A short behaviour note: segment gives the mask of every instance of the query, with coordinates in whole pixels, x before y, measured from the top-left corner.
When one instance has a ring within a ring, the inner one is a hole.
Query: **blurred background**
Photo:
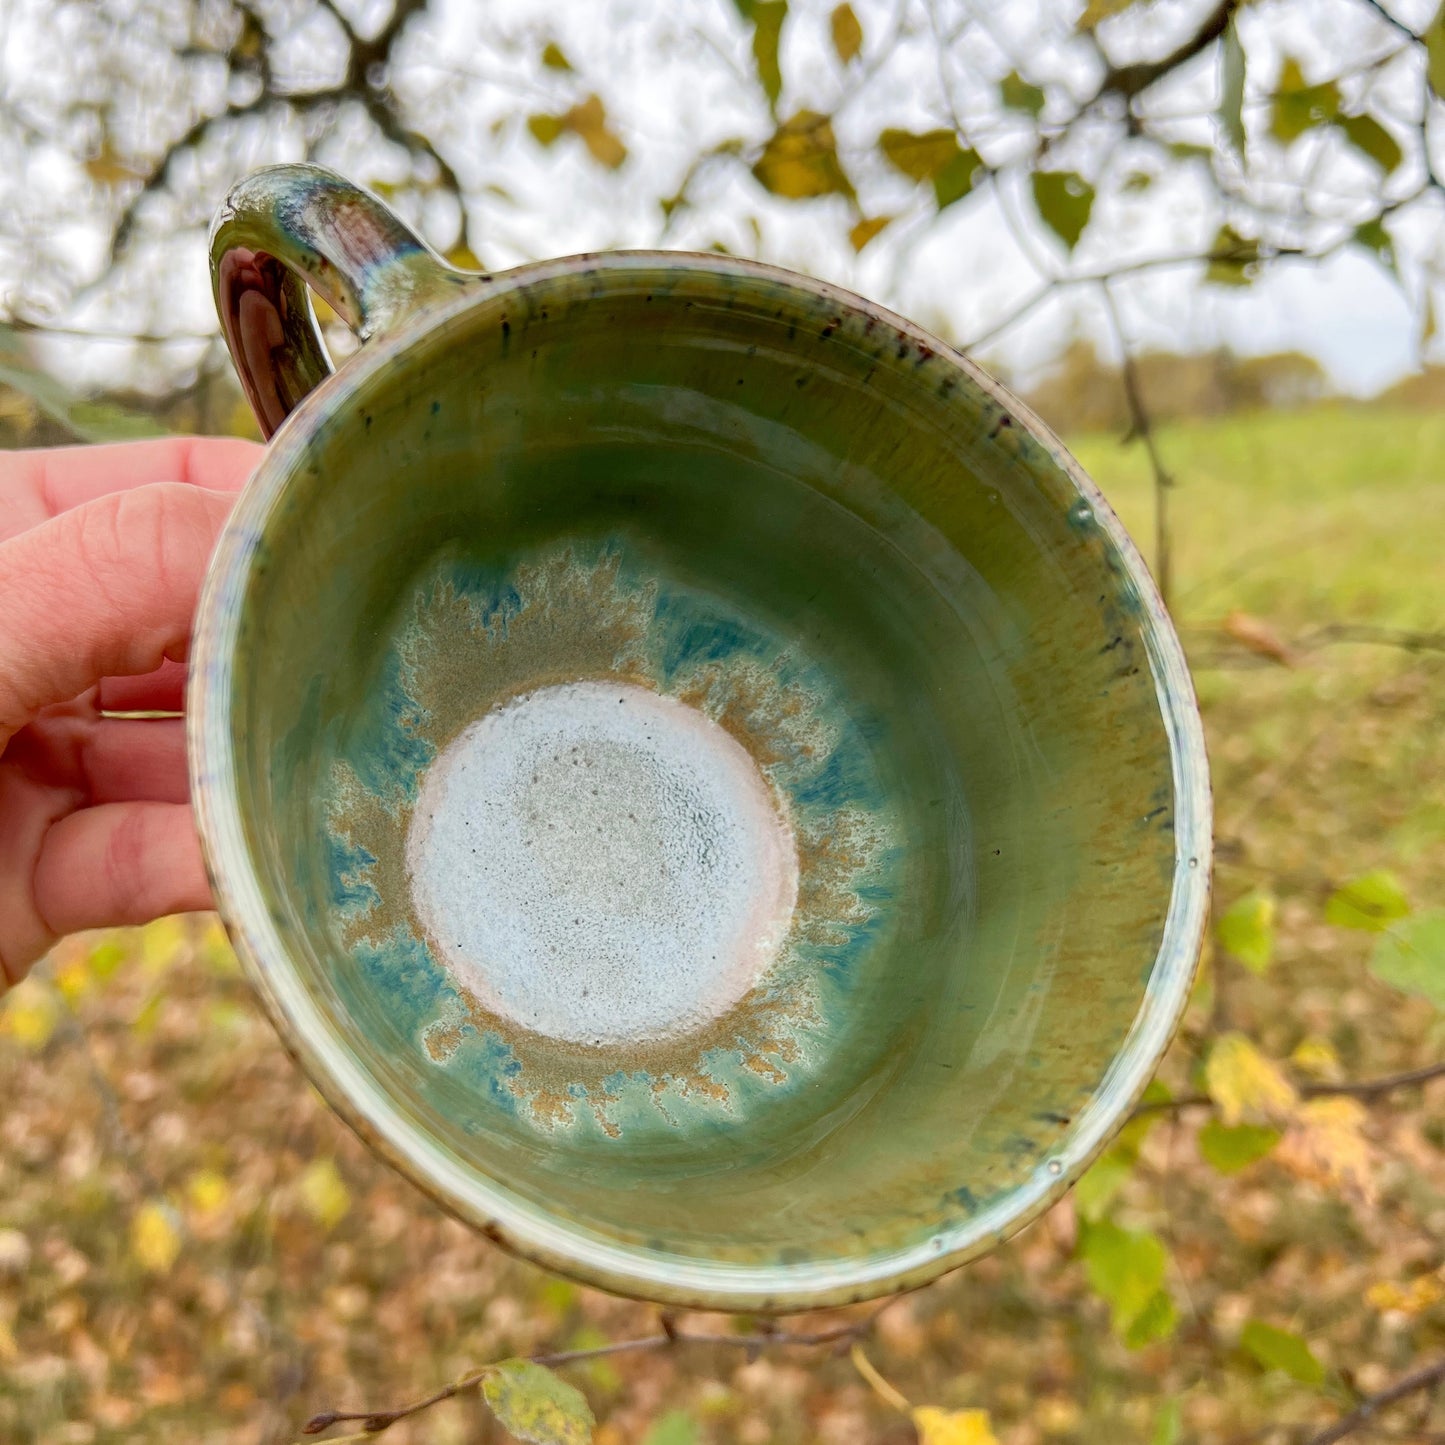
[[[181,430],[256,435],[216,330],[206,266],[205,226],[228,185],[259,164],[310,157],[372,187],[458,265],[499,269],[544,256],[615,247],[685,247],[760,258],[826,278],[896,307],[1002,375],[1066,438],[1139,540],[1176,613],[1197,677],[1216,772],[1218,871],[1211,944],[1184,1027],[1142,1112],[1070,1198],[998,1254],[890,1307],[861,1342],[866,1367],[828,1347],[691,1345],[592,1359],[566,1370],[596,1411],[601,1445],[802,1445],[1095,1442],[1324,1442],[1332,1421],[1369,1440],[1445,1441],[1445,413],[1437,308],[1445,298],[1445,19],[1430,0],[579,0],[0,0],[0,447],[39,446]],[[655,1334],[657,1314],[513,1263],[372,1161],[295,1071],[253,1004],[216,920],[196,917],[67,941],[0,1010],[0,1440],[67,1444],[291,1441],[316,1410],[397,1407],[487,1360]],[[470,1395],[395,1426],[386,1439],[440,1444],[507,1439]],[[337,361],[356,344],[324,315]],[[693,1321],[723,1335],[756,1322]]]

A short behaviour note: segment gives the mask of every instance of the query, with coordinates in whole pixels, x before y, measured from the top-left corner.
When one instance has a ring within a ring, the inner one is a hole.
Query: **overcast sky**
[[[873,143],[880,127],[949,125],[949,102],[1000,155],[1030,140],[1025,121],[1002,112],[974,78],[979,70],[1004,73],[1023,55],[1032,74],[1088,85],[1065,41],[1076,8],[1061,0],[856,0],[871,78],[860,90],[832,53],[826,23],[832,0],[794,0],[784,32],[782,115],[803,106],[835,114],[839,146],[867,212],[900,217],[857,257],[845,238],[850,221],[841,197],[792,204],[766,196],[741,163],[710,168],[692,190],[696,203],[665,229],[657,198],[675,190],[693,157],[731,135],[760,140],[770,130],[765,104],[749,74],[748,34],[731,0],[438,0],[410,30],[392,81],[458,170],[474,201],[470,243],[493,269],[538,257],[619,246],[704,247],[713,243],[835,280],[967,342],[987,332],[1040,284],[1037,264],[1061,272],[1071,263],[1055,240],[1039,232],[1026,193],[978,194],[934,219],[927,197],[880,161]],[[1151,272],[1115,283],[1125,327],[1134,343],[1177,350],[1228,344],[1244,352],[1297,348],[1318,357],[1341,390],[1367,395],[1415,368],[1419,317],[1376,262],[1353,248],[1317,265],[1279,265],[1249,289],[1200,287],[1198,265]],[[157,238],[136,263],[168,280],[162,293],[122,276],[60,317],[99,326],[205,330],[213,324],[203,233],[179,224],[162,196],[147,212]],[[1201,166],[1175,168],[1137,199],[1100,204],[1071,264],[1082,271],[1106,268],[1119,260],[1205,248],[1221,217]],[[1389,37],[1358,0],[1261,0],[1245,13],[1252,77],[1247,110],[1257,112],[1282,44],[1323,65],[1328,44],[1362,54]],[[0,100],[33,107],[52,103],[67,44],[49,0],[0,0]],[[998,339],[986,354],[1013,370],[1032,373],[1081,329],[1108,348],[1097,293],[1079,288],[1055,296]],[[618,172],[602,171],[570,136],[544,151],[524,126],[529,111],[560,110],[595,88],[630,153]],[[0,174],[0,204],[43,228],[48,195],[76,204],[87,178],[53,155],[20,174]],[[1150,99],[1179,117],[1178,137],[1215,142],[1216,68],[1201,62]],[[200,176],[208,210],[231,178],[259,163],[299,155],[299,135],[260,127],[243,135]],[[1200,15],[1201,0],[1160,0],[1108,35],[1112,46],[1158,55]],[[341,52],[325,22],[286,38],[290,85],[326,84]],[[50,354],[79,383],[109,380],[136,361],[128,347],[54,344]],[[358,136],[333,141],[325,157],[364,183],[397,178],[397,162]],[[101,227],[80,222],[53,236],[82,276],[99,268]],[[1314,159],[1316,180],[1345,198],[1373,180],[1332,153]],[[1440,245],[1438,210],[1398,238],[1410,280],[1414,257]],[[26,279],[0,250],[0,307],[24,292]],[[1416,77],[1404,61],[1374,83],[1397,89],[1403,115]],[[561,44],[577,73],[549,72],[537,60],[547,39]],[[413,217],[444,243],[453,220],[443,207]],[[391,8],[365,1],[348,6],[364,31]],[[1397,14],[1423,25],[1431,0],[1398,0]],[[944,54],[935,37],[963,31]],[[883,45],[902,15],[902,36]]]

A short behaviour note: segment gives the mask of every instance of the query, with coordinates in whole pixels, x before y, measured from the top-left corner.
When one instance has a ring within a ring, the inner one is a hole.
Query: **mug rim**
[[[1187,1006],[1206,927],[1211,868],[1211,797],[1205,741],[1193,684],[1177,633],[1139,551],[1098,488],[1046,423],[962,353],[898,314],[840,287],[765,263],[698,252],[642,250],[583,254],[523,264],[421,308],[401,326],[369,341],[305,398],[281,426],[247,482],[210,561],[194,629],[187,703],[187,745],[194,812],[215,902],[250,983],[287,1050],[332,1109],[379,1155],[443,1208],[512,1252],[547,1268],[606,1290],[673,1306],[778,1313],[846,1304],[920,1286],[990,1250],[1039,1216],[1063,1195],[1107,1146],[1150,1081]],[[867,317],[932,350],[1035,437],[1093,514],[1139,599],[1139,622],[1170,752],[1175,808],[1175,870],[1163,931],[1133,1022],[1088,1103],[1027,1178],[968,1218],[911,1244],[849,1259],[752,1264],[682,1258],[612,1241],[509,1192],[405,1123],[376,1079],[344,1047],[303,986],[271,917],[244,837],[231,726],[231,666],[242,598],[270,519],[331,398],[357,388],[430,334],[464,313],[508,293],[585,273],[636,273],[651,270],[751,278]]]

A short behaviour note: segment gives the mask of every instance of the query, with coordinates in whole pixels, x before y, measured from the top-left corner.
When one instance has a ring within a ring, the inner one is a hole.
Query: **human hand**
[[[211,896],[190,811],[183,721],[108,719],[103,711],[181,711],[191,629],[206,565],[238,490],[260,458],[258,445],[234,439],[179,438],[112,445],[0,454],[0,992],[15,983],[62,935],[94,927],[145,922],[165,914],[210,907]]]

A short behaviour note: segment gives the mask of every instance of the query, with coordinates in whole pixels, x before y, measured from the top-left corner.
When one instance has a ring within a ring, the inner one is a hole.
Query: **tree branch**
[[[1159,59],[1120,67],[1109,66],[1090,105],[1107,94],[1116,94],[1130,101],[1157,82],[1202,52],[1223,34],[1240,0],[1219,0],[1195,33],[1167,55]]]
[[[1168,607],[1172,590],[1172,575],[1168,495],[1174,484],[1172,477],[1165,467],[1143,395],[1137,366],[1109,283],[1105,281],[1101,285],[1102,296],[1122,354],[1121,378],[1131,420],[1131,428],[1126,440],[1136,439],[1144,445],[1151,467],[1155,508],[1155,577],[1163,603]]]
[[[1335,643],[1360,643],[1395,647],[1410,652],[1445,651],[1445,632],[1423,632],[1366,624],[1335,623],[1322,626],[1299,640],[1295,645],[1303,649],[1311,649]]]
[[[1326,1097],[1352,1097],[1369,1102],[1405,1087],[1427,1084],[1445,1076],[1445,1060],[1438,1063],[1399,1073],[1362,1081],[1306,1084],[1299,1087],[1298,1094],[1303,1099]],[[1173,1113],[1195,1108],[1215,1107],[1215,1100],[1207,1094],[1192,1094],[1138,1105],[1134,1111],[1135,1116],[1161,1112]]]
[[[426,9],[429,0],[398,0],[386,25],[370,40],[360,37],[333,0],[320,0],[341,28],[349,48],[345,76],[340,84],[319,90],[290,93],[272,89],[269,50],[272,41],[255,12],[245,4],[239,5],[248,25],[260,30],[260,53],[246,66],[262,80],[258,93],[251,99],[195,121],[169,145],[121,213],[112,234],[110,253],[113,263],[128,244],[144,200],[167,184],[172,166],[179,157],[200,147],[215,127],[283,105],[301,113],[354,98],[386,137],[413,157],[426,156],[436,165],[441,183],[461,200],[461,185],[453,169],[427,138],[405,126],[390,104],[386,79],[374,72],[389,63],[392,48],[412,19]]]
[[[535,1354],[525,1357],[533,1363],[549,1368],[624,1353],[649,1352],[686,1344],[742,1348],[753,1358],[764,1349],[778,1346],[815,1347],[825,1345],[851,1345],[870,1333],[882,1312],[897,1301],[897,1295],[860,1318],[810,1332],[763,1329],[745,1335],[685,1330],[677,1325],[671,1312],[662,1312],[660,1333],[583,1349]],[[326,1410],[314,1416],[302,1426],[302,1435],[318,1435],[337,1424],[361,1422],[362,1436],[379,1434],[398,1422],[473,1389],[484,1380],[491,1366],[472,1371],[424,1398],[390,1410],[354,1411]]]
[[[1445,1356],[1404,1376],[1386,1389],[1368,1397],[1352,1410],[1329,1427],[1307,1439],[1303,1445],[1332,1445],[1370,1423],[1382,1410],[1415,1393],[1429,1389],[1445,1381]]]
[[[1407,37],[1412,41],[1417,41],[1421,38],[1406,24],[1391,14],[1379,0],[1361,0],[1366,6],[1398,32]]]

